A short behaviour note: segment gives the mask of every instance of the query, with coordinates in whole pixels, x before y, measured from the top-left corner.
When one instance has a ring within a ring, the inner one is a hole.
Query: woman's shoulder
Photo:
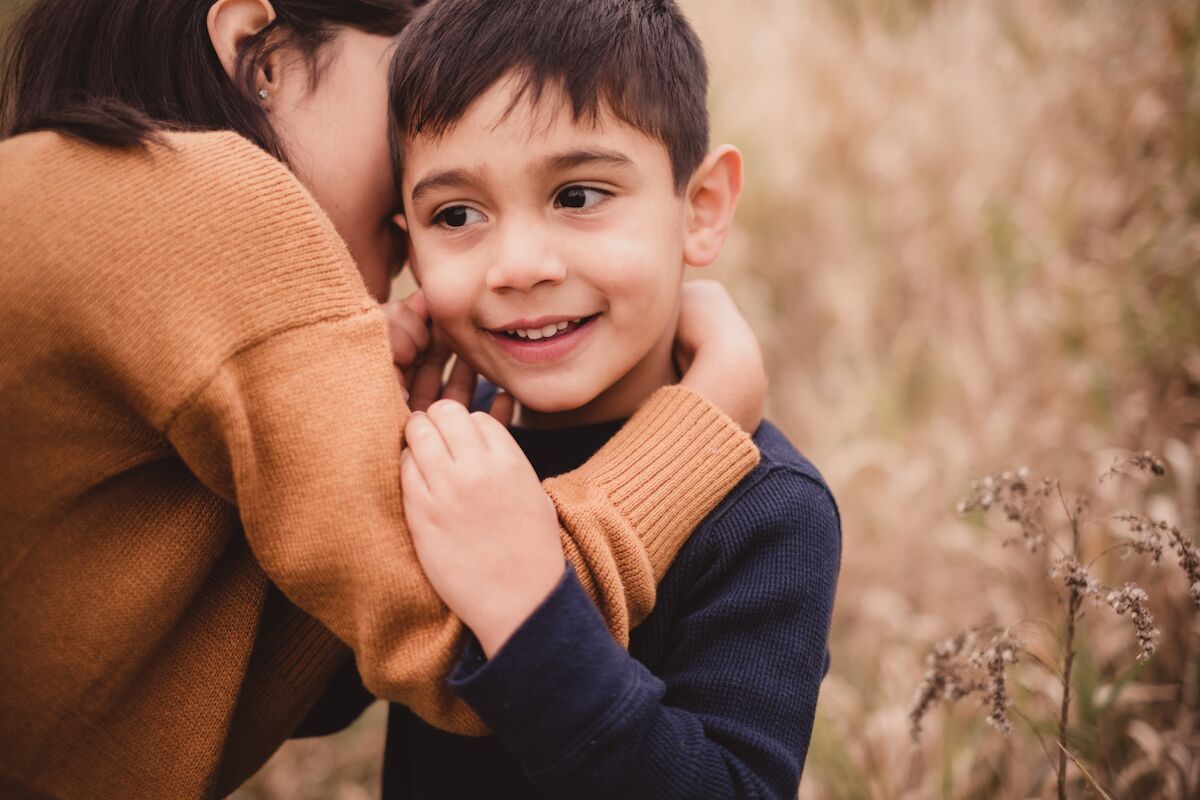
[[[321,215],[310,195],[286,167],[248,140],[232,132],[162,132],[160,142],[136,148],[115,148],[89,143],[51,130],[23,134],[0,142],[0,178],[6,205],[31,210],[69,202],[73,209],[85,209],[104,218],[111,214],[144,211],[160,217],[169,212],[186,215],[209,199],[221,201],[221,207],[229,211],[252,204],[267,210],[287,208]]]
[[[162,374],[182,375],[184,383],[209,373],[228,356],[276,334],[324,320],[370,313],[375,309],[350,254],[326,215],[288,169],[250,142],[232,133],[167,133],[163,143],[126,151],[94,145],[53,133],[38,132],[0,141],[0,317],[7,319],[3,331],[41,335],[45,317],[54,314],[58,350],[98,353],[112,364],[157,363]]]
[[[208,295],[226,305],[279,290],[290,306],[303,305],[304,293],[322,289],[316,302],[327,311],[332,304],[360,307],[366,292],[348,250],[329,219],[290,170],[248,140],[230,132],[167,132],[160,143],[125,150],[100,146],[52,132],[35,132],[0,141],[0,214],[6,221],[0,233],[0,254],[10,281],[27,272],[45,292],[44,276],[51,272],[63,286],[103,283],[145,296],[171,292]]]

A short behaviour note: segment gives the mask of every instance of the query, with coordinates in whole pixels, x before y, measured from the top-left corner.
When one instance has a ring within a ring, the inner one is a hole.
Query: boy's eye
[[[575,209],[584,209],[592,207],[611,195],[611,193],[595,188],[580,186],[571,186],[562,190],[556,195],[555,202],[556,207]]]
[[[433,220],[433,224],[440,225],[450,228],[458,228],[484,221],[484,217],[481,212],[466,206],[451,206],[437,213]]]

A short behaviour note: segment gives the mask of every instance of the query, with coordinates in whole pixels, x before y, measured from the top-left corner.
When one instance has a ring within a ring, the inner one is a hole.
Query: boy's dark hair
[[[474,102],[504,76],[515,71],[521,81],[513,104],[529,93],[536,103],[546,86],[561,87],[571,102],[575,119],[596,119],[604,102],[618,118],[664,144],[670,156],[677,189],[681,191],[708,151],[707,66],[700,41],[674,0],[435,0],[415,16],[401,39],[392,62],[390,88],[393,147],[398,160],[404,139],[417,135],[438,136],[454,125]]]

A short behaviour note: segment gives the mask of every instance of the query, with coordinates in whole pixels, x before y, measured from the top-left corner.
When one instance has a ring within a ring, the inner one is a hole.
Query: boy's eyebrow
[[[414,187],[412,193],[412,202],[416,203],[422,195],[437,189],[446,188],[454,188],[482,183],[476,173],[463,169],[450,169],[429,175],[419,181]]]
[[[554,171],[564,171],[575,167],[600,163],[616,166],[632,166],[633,162],[626,156],[618,151],[601,148],[589,148],[575,150],[549,157],[543,161],[544,168]]]

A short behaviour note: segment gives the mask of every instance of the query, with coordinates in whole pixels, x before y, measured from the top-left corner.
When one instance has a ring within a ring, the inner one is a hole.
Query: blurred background
[[[1117,454],[1151,449],[1165,459],[1167,474],[1151,481],[1107,483],[1097,500],[1160,517],[1197,536],[1200,481],[1200,4],[1189,0],[681,0],[709,51],[714,140],[735,143],[747,157],[747,187],[738,225],[718,266],[709,271],[732,290],[763,341],[771,380],[769,415],[824,472],[841,505],[844,529],[843,565],[832,635],[832,669],[824,683],[801,798],[1021,798],[1052,796],[1057,758],[1051,724],[1058,701],[1053,677],[1018,664],[1011,693],[1022,714],[1008,737],[995,732],[973,699],[930,714],[917,745],[908,736],[908,716],[931,644],[979,622],[1007,625],[1041,619],[1061,629],[1062,609],[1041,561],[1005,544],[999,522],[954,512],[975,477],[1020,466],[1058,478],[1068,491],[1086,490]],[[1137,648],[1128,621],[1098,608],[1084,616],[1075,675],[1078,694],[1072,725],[1071,797],[1098,796],[1082,769],[1114,798],[1200,797],[1200,622],[1178,570],[1117,560],[1096,562],[1093,575],[1112,585],[1134,577],[1146,588],[1163,641],[1147,666],[1131,671]],[[378,705],[338,737],[288,744],[237,798],[368,798],[376,796],[385,710]],[[1102,524],[1088,534],[1087,546],[1098,553],[1120,534]]]

